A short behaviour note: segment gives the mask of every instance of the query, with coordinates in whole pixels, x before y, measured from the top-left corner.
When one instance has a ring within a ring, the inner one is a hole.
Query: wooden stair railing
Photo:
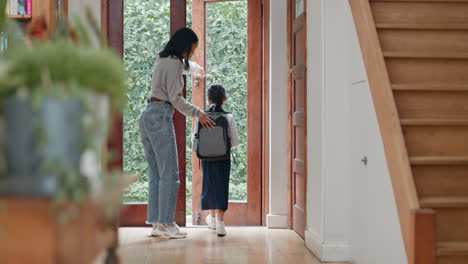
[[[409,264],[468,264],[468,0],[350,0],[380,127],[397,204]]]
[[[406,146],[400,119],[393,90],[384,56],[408,56],[402,53],[390,53],[384,54],[381,47],[377,30],[378,27],[392,28],[392,25],[376,25],[373,16],[369,0],[350,0],[353,15],[367,72],[374,105],[377,115],[394,192],[406,251],[409,264],[430,264],[435,263],[436,248],[435,243],[435,216],[433,211],[421,209],[412,172],[410,160]],[[405,86],[399,89],[417,88]]]

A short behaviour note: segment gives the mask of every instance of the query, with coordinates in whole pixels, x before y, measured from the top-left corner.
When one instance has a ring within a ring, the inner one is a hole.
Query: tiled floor
[[[214,231],[204,228],[187,228],[189,235],[187,239],[175,240],[149,237],[150,228],[120,228],[120,235],[121,242],[120,253],[122,264],[150,264],[154,263],[175,264],[208,264],[227,263],[240,264],[244,263],[259,264],[273,263],[284,264],[288,263],[297,264],[321,264],[305,246],[302,239],[291,230],[273,230],[260,227],[233,227],[228,229],[228,236],[221,238],[217,237]]]

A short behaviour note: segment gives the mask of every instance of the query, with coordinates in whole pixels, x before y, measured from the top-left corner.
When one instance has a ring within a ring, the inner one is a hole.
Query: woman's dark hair
[[[214,105],[215,103],[215,111],[222,111],[222,106],[224,102],[225,99],[227,99],[226,89],[220,84],[212,84],[209,88],[207,94],[208,94],[208,98]]]
[[[177,58],[183,62],[185,61],[185,69],[188,70],[189,68],[189,58],[184,58],[182,54],[186,53],[188,57],[192,49],[192,45],[199,41],[198,37],[192,29],[188,28],[182,28],[175,32],[170,39],[163,50],[159,54],[160,57],[164,58],[172,56]]]

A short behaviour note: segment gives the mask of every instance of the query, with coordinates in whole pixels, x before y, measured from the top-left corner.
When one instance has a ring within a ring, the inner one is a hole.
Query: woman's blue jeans
[[[179,177],[178,157],[176,143],[175,131],[173,121],[174,107],[168,103],[163,104],[149,103],[140,118],[139,124],[141,136],[149,169],[149,197],[147,215],[147,223],[173,224],[180,182]]]

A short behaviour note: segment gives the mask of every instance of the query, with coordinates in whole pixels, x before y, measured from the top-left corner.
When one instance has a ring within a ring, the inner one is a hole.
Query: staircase
[[[391,173],[404,237],[410,264],[414,263],[429,264],[468,264],[468,0],[350,0],[370,83]],[[427,211],[423,221],[419,223],[417,213]],[[414,214],[410,220],[410,210]],[[415,196],[418,201],[411,201]],[[393,146],[400,143],[404,146]]]

